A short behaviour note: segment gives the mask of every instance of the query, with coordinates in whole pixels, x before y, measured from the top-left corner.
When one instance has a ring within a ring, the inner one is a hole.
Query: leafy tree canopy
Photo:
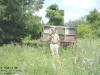
[[[52,5],[48,7],[46,17],[50,19],[49,20],[48,24],[53,25],[64,25],[64,16],[63,18],[64,14],[64,10],[59,10],[58,6],[55,4]]]
[[[89,23],[93,23],[98,20],[100,20],[100,14],[95,8],[93,11],[92,10],[88,16],[87,14],[87,20]]]
[[[34,27],[34,29],[35,27],[35,26],[38,27],[39,29],[38,23],[39,25],[39,21],[37,20],[40,20],[39,17],[36,17],[32,15],[35,11],[38,11],[41,7],[42,9],[42,5],[44,1],[45,0],[0,0],[0,42],[7,41],[7,42],[12,40],[19,41],[23,38],[28,35],[31,29],[29,29]],[[33,31],[37,31],[36,29]],[[35,23],[36,25],[34,26]],[[33,27],[29,27],[32,26],[33,26]],[[35,18],[37,19],[34,19]],[[34,36],[35,38],[35,35]]]

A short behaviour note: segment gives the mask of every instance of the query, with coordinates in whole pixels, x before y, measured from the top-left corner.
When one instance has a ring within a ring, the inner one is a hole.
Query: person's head
[[[51,31],[54,35],[55,31],[55,28],[53,28],[55,27],[51,28]]]

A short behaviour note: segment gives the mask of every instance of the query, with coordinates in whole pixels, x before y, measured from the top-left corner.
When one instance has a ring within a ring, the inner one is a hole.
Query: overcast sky
[[[83,16],[88,15],[86,14],[90,14],[88,13],[95,8],[99,11],[100,11],[100,7],[99,3],[100,5],[100,0],[45,0],[45,2],[42,9],[40,9],[40,10],[37,14],[43,18],[44,23],[47,23],[48,21],[48,20],[45,16],[47,7],[53,4],[57,4],[59,7],[59,9],[63,9],[64,11],[64,21],[65,23],[69,21],[70,20],[76,20]]]

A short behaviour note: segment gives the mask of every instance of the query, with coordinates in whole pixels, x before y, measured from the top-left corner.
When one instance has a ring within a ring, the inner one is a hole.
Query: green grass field
[[[18,69],[19,75],[100,75],[100,40],[98,39],[92,40],[94,39],[88,40],[90,39],[79,39],[76,44],[71,48],[69,47],[65,48],[61,48],[59,49],[59,53],[60,57],[58,58],[51,56],[50,50],[48,46],[42,46],[42,48],[39,44],[39,39],[38,41],[34,40],[33,41],[23,42],[26,43],[22,46],[17,45],[15,46],[12,44],[11,44],[0,46],[0,75],[15,75],[13,74],[3,74],[6,73],[14,73]],[[17,67],[17,69],[16,68],[14,67]],[[8,69],[9,68],[11,69]],[[2,71],[3,70],[5,71]]]

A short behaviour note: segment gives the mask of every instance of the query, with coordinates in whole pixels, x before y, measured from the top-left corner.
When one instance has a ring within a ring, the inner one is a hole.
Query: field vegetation
[[[100,73],[100,44],[99,39],[79,39],[78,38],[77,43],[70,47],[62,48],[62,46],[59,50],[59,54],[60,56],[59,58],[51,56],[51,53],[48,45],[42,45],[44,46],[39,45],[41,44],[39,40],[28,41],[24,41],[24,43],[21,47],[19,44],[13,45],[15,44],[6,44],[2,46],[0,46],[0,67],[17,67],[17,70],[21,70],[17,72],[19,72],[19,75],[99,75]],[[3,75],[1,70],[0,75]],[[13,72],[15,72],[14,70]],[[10,72],[11,74],[11,71]]]

